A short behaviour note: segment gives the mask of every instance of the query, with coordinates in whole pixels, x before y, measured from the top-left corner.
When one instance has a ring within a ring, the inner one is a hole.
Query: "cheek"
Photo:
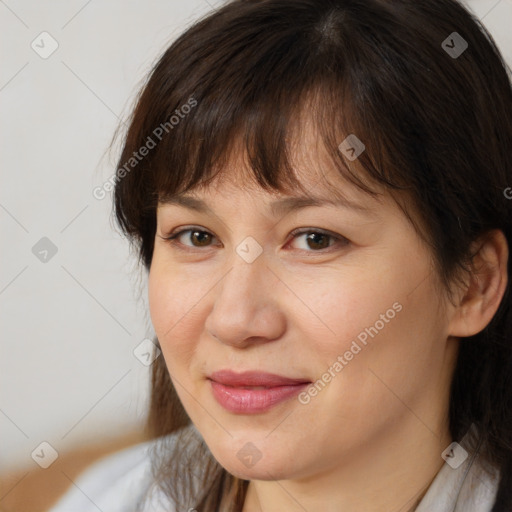
[[[176,302],[176,293],[173,293],[172,279],[167,273],[162,271],[157,263],[153,260],[148,279],[148,300],[151,320],[156,333],[161,343],[162,342],[163,333],[172,326],[172,320],[174,319]]]
[[[194,285],[194,280],[185,278],[157,260],[154,260],[150,270],[148,281],[148,298],[151,321],[160,344],[165,358],[169,368],[183,359],[189,359],[195,345],[194,340],[198,340],[201,330],[201,322],[197,317],[199,309],[195,306],[205,291]]]
[[[439,342],[443,335],[444,324],[437,308],[438,298],[431,279],[425,279],[429,272],[428,260],[413,266],[410,260],[394,258],[392,264],[385,268],[381,267],[379,272],[355,273],[323,288],[323,293],[318,295],[313,307],[322,321],[321,331],[317,331],[303,319],[303,329],[315,340],[314,353],[308,355],[321,364],[316,369],[319,377],[339,361],[338,355],[344,359],[333,371],[340,376],[332,380],[337,382],[331,387],[360,400],[365,390],[372,396],[379,390],[386,392],[385,384],[379,382],[371,370],[395,387],[403,388],[408,381],[424,381],[430,364],[439,364],[442,346]]]
[[[430,282],[425,282],[411,294],[411,286],[400,285],[395,281],[394,287],[381,281],[379,293],[372,294],[369,290],[357,292],[358,302],[343,301],[348,311],[337,319],[340,336],[337,344],[324,344],[324,373],[338,361],[338,365],[334,369],[335,376],[321,393],[324,398],[317,401],[313,408],[325,407],[329,410],[343,410],[343,416],[351,418],[351,429],[354,436],[368,428],[377,415],[384,424],[408,412],[406,404],[414,409],[420,398],[439,374],[444,363],[443,340],[445,324],[437,309],[437,296]]]
[[[326,351],[337,354],[344,350],[348,350],[352,341],[358,337],[364,342],[365,335],[371,339],[366,330],[377,322],[378,331],[386,331],[390,323],[396,322],[396,317],[401,315],[397,311],[403,302],[403,293],[401,288],[390,272],[381,276],[365,274],[361,272],[358,276],[353,275],[349,278],[329,281],[323,288],[321,293],[317,293],[314,307],[326,330],[326,335],[323,339],[322,345]],[[317,333],[316,339],[321,340]],[[384,321],[380,318],[384,314]]]

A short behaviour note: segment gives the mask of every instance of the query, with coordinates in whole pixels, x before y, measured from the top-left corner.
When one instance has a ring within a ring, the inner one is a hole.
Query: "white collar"
[[[454,469],[446,461],[432,482],[423,498],[416,508],[414,512],[490,512],[496,497],[499,481],[499,470],[495,468],[489,468],[483,459],[480,449],[471,449],[470,437],[477,433],[473,424],[469,431],[460,442],[460,446],[466,450],[468,455],[464,462]]]

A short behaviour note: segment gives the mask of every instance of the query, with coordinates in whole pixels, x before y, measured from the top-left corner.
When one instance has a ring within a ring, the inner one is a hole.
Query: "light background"
[[[0,472],[34,465],[30,454],[44,440],[61,452],[80,443],[108,439],[141,425],[145,418],[149,386],[149,369],[134,356],[133,350],[153,333],[147,309],[146,285],[133,254],[111,220],[111,194],[99,201],[91,193],[115,172],[115,150],[111,157],[107,153],[114,131],[129,112],[142,80],[166,46],[193,22],[223,2],[219,0],[76,0],[70,1],[0,0],[0,42],[2,65],[0,70],[1,168],[0,209],[1,238],[0,295],[1,354],[0,361]],[[512,65],[512,0],[470,0],[466,2],[492,33],[508,62]],[[56,254],[43,263],[31,250],[45,236],[58,248]],[[31,48],[32,40],[42,51],[50,49],[48,36],[38,36],[46,30],[58,43],[58,49],[44,60]]]

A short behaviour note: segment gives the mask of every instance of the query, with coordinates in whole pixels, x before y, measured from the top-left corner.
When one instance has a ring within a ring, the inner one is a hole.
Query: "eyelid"
[[[348,241],[347,238],[339,234],[325,229],[312,227],[305,227],[303,228],[297,228],[290,232],[290,235],[296,235],[308,233],[317,233],[326,235],[339,240],[344,240]]]
[[[181,226],[172,230],[166,234],[165,233],[164,238],[168,238],[175,237],[187,231],[198,231],[207,233],[211,235],[215,236],[211,231],[203,227],[196,225],[184,225],[186,226]]]
[[[186,232],[193,231],[197,231],[208,234],[215,238],[217,237],[208,230],[199,226],[191,225],[193,226],[182,226],[160,237],[176,246],[182,245],[187,248],[182,250],[204,250],[210,246],[203,248],[190,246],[186,246],[183,244],[179,244],[174,240]],[[182,249],[181,247],[178,248]]]

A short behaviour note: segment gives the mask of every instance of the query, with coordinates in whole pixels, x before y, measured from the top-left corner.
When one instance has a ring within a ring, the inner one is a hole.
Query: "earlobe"
[[[472,248],[478,251],[474,256],[472,262],[472,271],[467,285],[460,301],[452,315],[449,334],[455,337],[468,337],[479,333],[489,324],[498,309],[506,289],[508,278],[507,266],[509,253],[507,240],[502,231],[495,229],[487,233],[473,243]]]

